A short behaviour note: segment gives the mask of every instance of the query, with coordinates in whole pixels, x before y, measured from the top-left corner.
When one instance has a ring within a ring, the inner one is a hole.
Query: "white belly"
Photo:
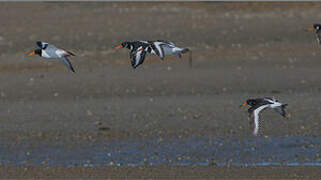
[[[164,47],[163,50],[164,50],[164,54],[165,56],[167,55],[171,55],[175,52],[173,52],[173,48],[168,47]]]
[[[53,58],[49,56],[46,52],[47,51],[42,50],[41,55],[43,58]]]
[[[174,47],[165,47],[163,48],[164,50],[164,54],[167,55],[171,55],[179,53],[183,50],[182,48]]]
[[[66,51],[59,49],[57,49],[55,53],[59,58],[63,57],[66,53],[67,55]]]

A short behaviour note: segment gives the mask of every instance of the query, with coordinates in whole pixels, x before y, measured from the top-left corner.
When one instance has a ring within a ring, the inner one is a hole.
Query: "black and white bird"
[[[130,55],[133,67],[135,68],[139,65],[143,63],[144,60],[147,52],[148,53],[158,56],[162,60],[167,56],[171,55],[175,55],[180,58],[182,58],[182,54],[187,53],[185,52],[190,52],[190,57],[189,62],[191,67],[192,63],[192,55],[190,49],[186,48],[182,48],[176,47],[174,43],[162,40],[150,41],[141,40],[137,41],[130,41],[132,42],[126,41],[124,42],[120,45],[115,48],[116,49],[123,48],[127,48],[131,50]]]
[[[150,48],[150,44],[146,41],[124,41],[118,46],[114,48],[116,50],[122,48],[128,48],[130,51],[129,56],[130,54],[131,64],[134,69],[136,68],[144,62],[146,54]]]
[[[307,30],[314,31],[315,30],[318,43],[321,44],[321,24],[312,24],[314,25]]]
[[[155,41],[148,41],[151,45],[152,49],[151,53],[158,56],[163,60],[165,57],[166,56],[171,55],[175,55],[180,58],[182,58],[182,54],[183,54],[190,51],[190,49],[186,48],[182,48],[178,47],[172,42],[167,41],[163,40],[157,40]]]
[[[49,59],[59,59],[63,62],[64,62],[67,67],[72,71],[75,72],[75,71],[72,65],[68,59],[67,57],[71,56],[75,56],[72,52],[58,48],[53,45],[49,44],[45,42],[37,41],[36,43],[39,48],[40,49],[36,49],[27,55],[27,56],[31,56],[36,54],[40,56],[41,57]]]
[[[272,98],[264,97],[266,98],[249,99],[240,106],[240,107],[248,105],[251,107],[248,109],[250,124],[252,127],[254,123],[253,134],[256,135],[258,134],[260,124],[259,123],[259,115],[261,111],[266,109],[269,108],[273,109],[284,117],[288,118],[290,116],[289,115],[285,110],[287,104],[283,104],[277,101],[276,99]]]

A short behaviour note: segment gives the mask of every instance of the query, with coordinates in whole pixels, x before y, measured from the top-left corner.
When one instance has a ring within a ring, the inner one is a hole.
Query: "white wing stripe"
[[[164,56],[163,51],[161,45],[165,43],[163,43],[155,42],[154,44],[155,46],[159,52],[161,58],[165,57]]]
[[[137,52],[135,60],[136,60],[135,65],[136,67],[138,65],[141,60],[141,55],[142,51],[138,51],[140,52]]]
[[[256,109],[255,109],[253,113],[254,113],[254,119],[255,127],[253,133],[255,135],[257,135],[259,128],[259,115],[260,111],[261,111],[271,105],[268,104],[267,105],[263,105]]]

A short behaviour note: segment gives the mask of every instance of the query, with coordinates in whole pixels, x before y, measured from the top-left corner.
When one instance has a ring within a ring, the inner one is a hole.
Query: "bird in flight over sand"
[[[130,55],[133,68],[135,68],[141,64],[142,64],[145,58],[147,52],[148,53],[158,56],[162,61],[165,57],[166,56],[171,55],[175,55],[180,58],[182,58],[182,54],[187,53],[185,52],[190,52],[190,67],[192,63],[191,53],[190,49],[186,48],[180,48],[178,47],[172,42],[161,40],[151,41],[140,40],[136,41],[126,41],[124,42],[120,45],[115,48],[115,49],[126,48],[130,49]]]
[[[320,45],[321,43],[321,24],[312,24],[314,25],[307,30],[314,31],[315,30],[317,41]]]
[[[126,48],[130,49],[130,51],[129,55],[131,60],[131,64],[134,69],[136,68],[144,62],[146,54],[149,48],[150,44],[142,41],[124,41],[118,46],[114,48],[116,50],[122,48]]]
[[[289,116],[285,109],[287,105],[288,104],[283,104],[279,102],[276,99],[272,98],[264,97],[266,98],[249,99],[240,106],[241,107],[248,105],[251,107],[248,109],[250,124],[253,127],[254,124],[253,133],[255,135],[257,135],[259,130],[259,125],[260,127],[259,120],[260,112],[268,108],[274,109],[275,111],[284,117],[288,118]]]
[[[53,45],[49,44],[45,42],[37,41],[36,43],[39,48],[27,54],[27,56],[31,56],[36,54],[40,56],[41,57],[49,59],[59,59],[63,62],[64,62],[67,67],[72,71],[75,72],[75,71],[72,65],[68,59],[67,57],[74,56],[75,56],[72,52],[58,48]]]

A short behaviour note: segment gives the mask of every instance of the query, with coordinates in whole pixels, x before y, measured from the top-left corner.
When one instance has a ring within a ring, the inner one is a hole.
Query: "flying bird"
[[[158,56],[163,60],[165,57],[166,56],[171,55],[175,55],[180,58],[182,58],[182,54],[187,53],[185,52],[191,51],[187,48],[180,48],[178,47],[172,42],[167,41],[163,40],[157,40],[155,41],[149,41],[147,42],[151,43],[152,48],[152,52],[151,53]]]
[[[130,49],[130,55],[133,67],[136,68],[138,65],[142,64],[144,60],[147,53],[158,56],[163,61],[165,57],[169,55],[175,55],[180,58],[182,58],[182,54],[187,53],[185,52],[190,52],[189,64],[192,66],[192,55],[190,49],[186,48],[180,48],[178,47],[172,42],[161,40],[151,41],[140,40],[136,41],[126,41],[124,42],[120,45],[115,48],[115,49],[126,48]]]
[[[321,24],[312,24],[314,25],[307,30],[314,31],[314,29],[316,33],[316,37],[319,44],[321,44]]]
[[[41,57],[49,59],[59,59],[63,62],[64,62],[67,67],[73,72],[75,72],[75,71],[72,65],[68,59],[67,57],[74,56],[76,55],[71,52],[66,50],[60,49],[56,47],[55,46],[45,42],[37,41],[36,43],[39,48],[27,54],[27,56],[38,55]]]
[[[253,123],[254,125],[253,134],[256,135],[258,134],[260,124],[259,123],[259,115],[261,111],[266,109],[269,108],[273,109],[278,113],[284,117],[288,119],[289,115],[285,110],[287,104],[283,104],[279,102],[276,99],[272,98],[264,97],[266,98],[249,99],[243,103],[240,107],[242,107],[248,105],[251,107],[248,109],[250,124],[253,128]]]
[[[131,64],[134,69],[136,68],[144,62],[147,51],[150,49],[150,45],[148,42],[140,41],[124,41],[118,46],[114,48],[116,50],[122,48],[126,48],[130,49],[130,51],[129,55],[131,60]]]

